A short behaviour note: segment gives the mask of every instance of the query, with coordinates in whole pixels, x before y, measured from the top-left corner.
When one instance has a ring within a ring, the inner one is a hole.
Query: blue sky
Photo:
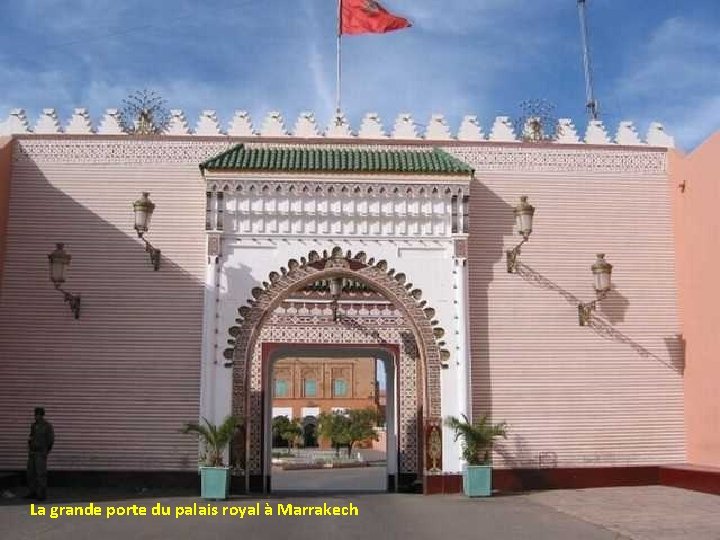
[[[0,0],[3,24],[0,36],[0,120],[14,107],[26,109],[32,125],[43,107],[55,107],[64,125],[75,107],[88,106],[96,124],[105,108],[121,106],[122,98],[135,89],[147,88],[160,92],[171,107],[184,109],[192,127],[202,109],[216,109],[224,127],[236,109],[249,110],[257,128],[268,111],[279,110],[290,128],[301,111],[312,110],[323,128],[334,110],[336,0],[121,0]],[[582,133],[586,122],[578,20],[575,0],[384,0],[385,7],[412,20],[413,28],[385,35],[350,36],[343,39],[344,110],[356,130],[365,112],[379,112],[387,130],[399,113],[410,112],[418,124],[425,124],[432,113],[444,113],[454,132],[464,114],[476,114],[487,133],[495,115],[519,116],[521,100],[540,97],[554,103],[558,117],[572,117]],[[588,0],[596,90],[602,118],[613,135],[621,118],[634,121],[643,137],[651,120],[663,122],[682,148],[691,149],[720,127],[720,3],[716,0],[681,2],[674,0]]]

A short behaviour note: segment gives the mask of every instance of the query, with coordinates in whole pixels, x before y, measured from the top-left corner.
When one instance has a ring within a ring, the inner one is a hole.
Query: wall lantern
[[[134,227],[140,239],[144,241],[145,245],[145,251],[149,253],[151,262],[155,271],[159,270],[161,257],[161,251],[153,246],[142,236],[148,231],[152,215],[156,206],[149,198],[149,193],[143,192],[141,198],[133,203],[133,208],[135,216],[135,222]]]
[[[607,295],[611,289],[611,276],[613,266],[605,261],[605,254],[597,254],[597,260],[591,267],[594,279],[594,287],[597,299],[587,303],[582,303],[578,305],[579,325],[584,327],[590,323],[592,312],[597,308],[597,302],[603,300]]]
[[[535,208],[527,202],[527,196],[524,195],[520,197],[520,203],[514,208],[515,222],[515,227],[523,239],[520,243],[511,250],[506,251],[507,265],[507,273],[514,273],[517,263],[517,257],[520,253],[522,245],[529,240],[530,235],[532,231],[532,225]]]
[[[50,280],[54,285],[55,289],[63,293],[65,302],[69,303],[70,308],[74,315],[75,319],[79,319],[81,300],[80,294],[74,295],[62,289],[61,286],[65,281],[65,270],[70,265],[71,257],[64,249],[64,243],[57,243],[54,251],[48,255],[50,275]]]
[[[338,301],[342,292],[343,286],[343,277],[336,277],[331,279],[329,284],[332,301],[331,305],[333,314],[333,321],[338,323],[339,319],[338,307]]]

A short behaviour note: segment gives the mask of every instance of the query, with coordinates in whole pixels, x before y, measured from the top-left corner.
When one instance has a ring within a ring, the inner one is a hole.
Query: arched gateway
[[[273,363],[282,350],[290,358],[302,347],[320,347],[319,358],[332,358],[344,347],[362,348],[391,368],[394,385],[392,389],[393,434],[388,426],[388,473],[396,474],[397,485],[421,480],[425,488],[438,481],[429,477],[459,470],[459,448],[446,431],[444,438],[441,417],[468,413],[467,276],[466,262],[472,168],[443,150],[382,144],[368,148],[332,144],[239,144],[199,165],[206,183],[206,220],[208,259],[206,278],[202,411],[219,421],[229,410],[243,421],[243,430],[232,448],[236,466],[245,473],[246,487],[257,492],[270,487],[270,384]],[[329,290],[319,290],[341,280],[353,284],[350,293],[330,302]],[[232,367],[231,378],[217,363],[217,353],[224,350],[226,367]]]
[[[335,246],[330,253],[313,251],[299,260],[289,259],[288,265],[270,274],[264,286],[252,289],[253,299],[238,309],[237,325],[229,328],[231,348],[226,349],[225,356],[233,365],[232,412],[243,420],[243,436],[237,440],[234,452],[247,474],[246,479],[248,489],[267,489],[269,472],[268,431],[269,416],[267,395],[271,364],[278,349],[292,345],[296,350],[309,347],[316,351],[326,347],[335,350],[339,347],[364,348],[375,356],[384,357],[393,367],[396,378],[398,402],[394,407],[397,416],[398,444],[397,468],[393,471],[402,484],[423,478],[424,474],[440,472],[442,447],[441,434],[440,371],[450,352],[442,348],[444,331],[434,319],[435,310],[422,299],[422,292],[407,281],[406,275],[389,268],[385,261],[368,260],[364,251],[353,255]],[[362,313],[349,313],[325,325],[316,318],[311,324],[296,317],[290,320],[277,310],[289,296],[312,284],[327,282],[335,279],[362,284],[387,300],[390,306],[374,317],[362,317]]]

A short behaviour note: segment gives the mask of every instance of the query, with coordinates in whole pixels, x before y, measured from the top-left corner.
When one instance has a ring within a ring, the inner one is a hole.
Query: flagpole
[[[337,0],[337,33],[336,68],[336,115],[340,117],[341,111],[341,48],[342,10],[342,0]]]

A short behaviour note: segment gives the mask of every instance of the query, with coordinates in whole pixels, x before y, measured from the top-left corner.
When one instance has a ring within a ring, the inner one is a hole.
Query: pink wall
[[[720,466],[720,331],[720,312],[717,307],[720,296],[720,282],[718,278],[720,267],[720,228],[716,221],[720,206],[720,132],[717,132],[691,154],[684,156],[678,152],[672,152],[670,159],[670,177],[676,233],[679,296],[682,330],[686,343],[685,402],[688,461],[699,465]],[[685,182],[685,192],[678,186]]]
[[[508,439],[501,441],[493,463],[497,467],[582,467],[686,462],[681,357],[671,202],[668,191],[667,152],[661,149],[577,147],[547,150],[548,162],[530,163],[541,147],[506,148],[503,165],[492,171],[478,152],[455,152],[476,169],[470,200],[470,232],[468,252],[472,412],[475,417],[489,413],[495,421],[508,422]],[[577,302],[594,299],[591,268],[597,253],[604,253],[613,266],[613,291],[599,306],[597,315],[607,323],[602,332],[578,325]],[[536,208],[532,234],[519,259],[534,271],[526,276],[507,272],[504,251],[520,241],[513,229],[513,208],[524,194]],[[579,152],[587,152],[587,160],[575,159]]]
[[[4,259],[6,243],[6,233],[9,204],[10,183],[11,169],[12,146],[10,137],[0,137],[0,282],[1,284],[4,264]]]

